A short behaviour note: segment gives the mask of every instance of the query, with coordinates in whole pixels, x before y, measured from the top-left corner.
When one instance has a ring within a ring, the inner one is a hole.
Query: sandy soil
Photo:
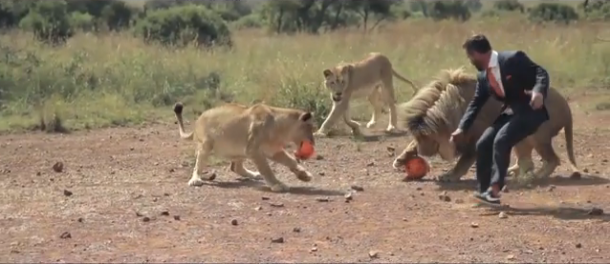
[[[421,182],[402,182],[403,173],[392,170],[388,145],[400,149],[411,139],[406,136],[371,142],[355,142],[345,138],[320,139],[317,143],[317,152],[324,158],[303,163],[317,178],[310,183],[301,183],[286,169],[273,165],[279,178],[294,188],[290,193],[276,194],[268,192],[259,181],[242,182],[227,169],[226,163],[218,162],[215,166],[218,176],[215,182],[199,188],[186,186],[192,170],[194,150],[192,144],[179,141],[176,126],[172,123],[136,128],[118,128],[58,135],[36,133],[0,136],[0,234],[0,262],[334,262],[610,262],[609,215],[591,215],[591,208],[609,209],[610,197],[609,163],[610,115],[577,111],[575,143],[579,167],[586,172],[582,179],[569,179],[568,166],[562,165],[551,179],[528,189],[511,188],[503,200],[511,208],[493,209],[473,206],[471,195],[475,183],[471,174],[461,183],[438,185],[432,177],[451,165],[434,159],[432,175]],[[562,134],[555,140],[556,151],[565,159],[564,140]],[[63,172],[55,172],[52,168],[57,161],[64,164]],[[347,192],[352,193],[350,202],[344,197]],[[438,198],[445,192],[449,198]]]

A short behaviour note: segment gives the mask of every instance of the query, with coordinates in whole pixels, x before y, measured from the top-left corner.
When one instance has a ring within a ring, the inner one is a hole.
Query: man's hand
[[[450,142],[454,143],[459,142],[463,140],[464,135],[462,130],[458,128],[457,130],[456,130],[452,133],[450,138]]]
[[[531,95],[530,106],[535,110],[540,109],[543,105],[543,101],[544,99],[542,94],[537,92],[531,91],[526,91],[526,94],[530,94]]]

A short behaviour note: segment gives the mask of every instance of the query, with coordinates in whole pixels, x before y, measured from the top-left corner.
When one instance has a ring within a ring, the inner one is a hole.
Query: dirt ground
[[[602,113],[586,113],[573,104],[576,122],[575,146],[579,167],[586,172],[582,179],[570,179],[567,165],[557,168],[555,177],[527,189],[511,188],[502,200],[511,208],[493,209],[473,206],[471,195],[475,183],[471,174],[461,183],[438,185],[432,178],[451,165],[434,159],[432,175],[420,182],[402,182],[403,173],[392,170],[387,147],[392,146],[400,150],[410,140],[408,136],[384,139],[374,142],[355,142],[343,137],[317,140],[317,152],[324,159],[307,161],[303,164],[317,177],[310,183],[301,183],[284,168],[273,166],[279,178],[294,188],[290,193],[276,194],[266,191],[261,182],[242,182],[229,171],[225,162],[214,165],[218,175],[215,182],[203,187],[188,187],[187,182],[191,174],[194,150],[191,144],[179,140],[177,128],[172,122],[137,128],[117,128],[58,135],[36,133],[0,136],[0,234],[0,262],[379,262],[610,262],[610,215],[591,215],[592,208],[610,210],[609,148],[610,136],[610,115]],[[554,142],[558,153],[565,160],[564,140],[562,133]],[[65,164],[62,172],[55,172],[52,168],[57,161]],[[352,201],[346,201],[345,193],[352,193]],[[438,199],[444,191],[450,199]]]

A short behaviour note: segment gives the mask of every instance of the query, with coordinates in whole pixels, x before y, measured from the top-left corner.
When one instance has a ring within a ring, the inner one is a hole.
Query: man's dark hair
[[[462,47],[468,52],[472,52],[473,51],[479,53],[486,53],[491,51],[492,49],[490,42],[488,40],[485,35],[481,34],[477,34],[467,39],[464,43]]]

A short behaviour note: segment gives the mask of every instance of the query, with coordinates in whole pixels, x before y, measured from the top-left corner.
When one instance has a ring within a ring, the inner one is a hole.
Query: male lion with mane
[[[360,134],[360,124],[350,118],[349,107],[350,100],[363,97],[367,97],[373,108],[373,113],[371,119],[367,124],[367,128],[371,128],[375,126],[378,118],[384,110],[384,106],[389,105],[389,124],[386,131],[390,132],[394,132],[396,128],[397,122],[396,102],[393,81],[393,76],[411,85],[415,94],[417,87],[409,80],[397,73],[394,69],[389,59],[384,55],[380,53],[370,53],[368,57],[358,62],[347,64],[342,64],[332,68],[323,70],[325,87],[331,92],[331,98],[333,102],[332,108],[328,116],[315,134],[317,136],[325,136],[329,133],[329,129],[334,125],[339,117],[343,116],[343,120],[351,129],[353,134]]]
[[[466,133],[464,142],[450,143],[451,134],[458,126],[461,118],[474,95],[477,82],[475,76],[466,73],[462,68],[452,70],[443,70],[437,78],[419,91],[411,100],[398,106],[401,115],[400,124],[408,130],[415,138],[394,161],[393,165],[396,169],[402,167],[409,158],[417,155],[428,156],[439,154],[443,160],[452,161],[458,153],[460,157],[454,168],[437,178],[442,181],[456,181],[466,174],[476,160],[476,143],[486,128],[490,126],[501,112],[502,103],[494,99],[488,100],[470,128]],[[567,154],[573,170],[578,171],[573,151],[573,121],[569,105],[563,96],[553,88],[550,88],[545,103],[549,113],[550,119],[541,125],[534,134],[517,144],[514,148],[517,158],[517,163],[509,169],[509,174],[528,180],[550,176],[560,164],[560,160],[552,147],[552,138],[558,135],[560,130],[564,129]],[[542,167],[534,173],[534,164],[531,157],[533,148],[542,157],[543,163]]]
[[[267,158],[288,167],[300,181],[309,182],[313,176],[301,166],[284,148],[285,144],[292,143],[299,145],[308,140],[313,146],[314,142],[313,132],[314,128],[312,114],[301,110],[273,107],[260,103],[249,107],[232,103],[226,104],[207,110],[201,114],[195,123],[194,131],[189,133],[185,132],[182,115],[183,106],[180,102],[173,107],[178,123],[180,135],[182,139],[195,141],[197,146],[196,153],[196,161],[192,176],[188,183],[189,186],[201,186],[205,183],[200,175],[204,172],[209,157],[213,154],[231,160],[230,169],[240,176],[253,179],[262,176],[267,184],[273,192],[286,192],[289,188],[277,179],[270,167]],[[244,163],[247,158],[253,161],[259,172],[245,169]],[[215,173],[210,173],[205,179],[210,181],[215,179]]]

